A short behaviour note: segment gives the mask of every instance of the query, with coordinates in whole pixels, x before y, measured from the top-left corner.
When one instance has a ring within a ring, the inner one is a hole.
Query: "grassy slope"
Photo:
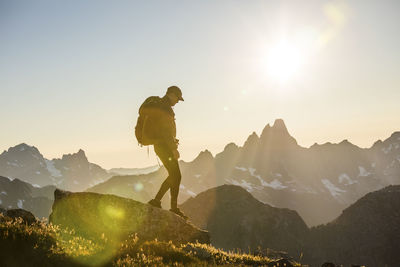
[[[28,226],[20,220],[7,220],[0,214],[0,249],[2,256],[0,260],[0,266],[156,266],[198,266],[221,265],[227,266],[234,265],[255,265],[273,266],[273,260],[269,258],[247,254],[229,253],[219,250],[211,246],[197,243],[190,243],[180,246],[176,246],[169,242],[150,241],[142,242],[135,236],[131,236],[123,242],[118,244],[112,241],[112,238],[103,235],[89,240],[76,235],[74,230],[64,229],[54,225],[41,222]],[[296,266],[300,264],[292,263]]]

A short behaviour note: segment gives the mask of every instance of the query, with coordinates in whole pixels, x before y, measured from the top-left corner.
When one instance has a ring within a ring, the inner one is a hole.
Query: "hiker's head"
[[[172,86],[168,87],[166,95],[167,95],[170,101],[172,106],[174,106],[179,100],[184,101],[184,100],[182,96],[182,92],[179,87],[175,86]]]

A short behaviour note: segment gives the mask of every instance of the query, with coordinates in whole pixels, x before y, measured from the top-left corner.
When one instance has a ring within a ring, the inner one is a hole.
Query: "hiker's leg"
[[[170,185],[171,201],[171,207],[172,209],[177,208],[177,201],[181,179],[181,174],[178,162],[178,160],[174,159],[171,161],[170,168],[170,173],[169,171],[170,176],[170,180],[171,186]]]
[[[172,156],[169,152],[164,146],[160,145],[155,145],[154,148],[155,152],[162,162],[164,166],[168,172],[168,176],[164,181],[161,186],[155,198],[155,199],[159,200],[163,199],[162,198],[171,186],[171,179],[170,162],[172,158]]]
[[[155,199],[159,200],[163,199],[162,198],[171,186],[170,180],[170,176],[168,176],[164,181],[161,186],[158,192],[155,197]]]

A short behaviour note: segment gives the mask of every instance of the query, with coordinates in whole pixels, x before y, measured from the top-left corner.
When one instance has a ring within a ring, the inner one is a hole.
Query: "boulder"
[[[175,244],[180,244],[191,242],[210,243],[209,232],[200,229],[171,212],[150,206],[134,200],[120,197],[113,195],[84,192],[73,193],[64,191],[57,189],[54,193],[55,198],[52,212],[49,219],[51,223],[72,229],[81,235],[89,238],[106,236],[109,239],[119,241],[126,239],[133,234],[137,234],[140,241],[148,240],[171,241]]]
[[[3,210],[3,208],[0,212],[4,215],[5,218],[12,218],[10,219],[22,218],[23,221],[29,225],[34,223],[37,222],[37,221],[34,215],[30,212],[23,209],[17,209]]]

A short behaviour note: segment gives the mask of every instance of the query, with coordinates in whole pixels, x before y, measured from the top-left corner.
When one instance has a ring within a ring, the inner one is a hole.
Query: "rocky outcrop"
[[[209,243],[210,241],[208,232],[202,230],[187,222],[180,217],[171,212],[153,207],[147,204],[116,196],[85,192],[77,193],[56,190],[54,194],[55,198],[53,206],[53,210],[50,216],[51,223],[74,229],[78,233],[83,236],[90,237],[96,237],[104,235],[111,239],[124,240],[131,234],[137,234],[140,240],[148,240],[171,241],[176,244],[191,242]]]
[[[22,221],[27,224],[32,224],[36,222],[38,222],[37,221],[34,215],[30,212],[23,209],[13,209],[7,210],[0,208],[0,213],[2,213],[4,217],[5,220],[12,219],[22,218]]]

